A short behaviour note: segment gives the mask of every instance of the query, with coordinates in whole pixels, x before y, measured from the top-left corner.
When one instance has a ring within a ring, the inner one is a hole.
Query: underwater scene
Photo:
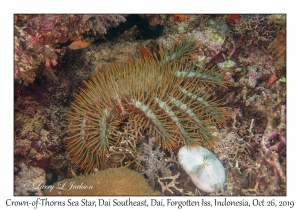
[[[216,196],[286,196],[286,14],[49,14],[14,14],[14,196],[73,195],[113,195]]]

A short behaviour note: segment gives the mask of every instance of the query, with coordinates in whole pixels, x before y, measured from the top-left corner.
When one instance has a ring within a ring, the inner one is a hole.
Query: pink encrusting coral
[[[35,78],[37,70],[41,63],[50,68],[55,66],[58,64],[57,60],[61,52],[61,44],[65,43],[70,40],[74,41],[83,39],[83,33],[95,27],[95,30],[100,31],[103,35],[108,28],[117,26],[120,22],[124,22],[125,18],[121,15],[92,15],[97,18],[93,23],[95,25],[91,25],[86,22],[89,16],[88,15],[74,14],[61,14],[25,15],[21,15],[15,14],[15,26],[14,37],[15,35],[14,52],[15,60],[14,75],[15,79],[23,81],[25,85],[33,82]]]
[[[28,15],[29,17],[26,22],[18,22],[20,15],[15,15],[15,22],[19,23],[15,25],[15,45],[14,49],[15,57],[15,79],[21,79],[25,85],[32,83],[35,77],[35,73],[40,63],[44,63],[46,67],[55,66],[57,65],[57,58],[58,56],[56,48],[59,48],[59,42],[65,40],[75,37],[79,39],[86,28],[85,22],[82,19],[82,15],[57,15],[47,14],[45,15]]]

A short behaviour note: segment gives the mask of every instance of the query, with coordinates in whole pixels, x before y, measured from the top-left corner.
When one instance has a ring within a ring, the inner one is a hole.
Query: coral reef
[[[28,162],[29,165],[33,166],[37,166],[44,169],[48,167],[49,162],[53,152],[57,152],[62,151],[63,147],[61,140],[60,142],[61,134],[57,131],[59,131],[60,123],[54,124],[52,122],[57,122],[61,119],[60,116],[62,114],[61,110],[54,106],[47,107],[47,109],[35,100],[27,96],[23,96],[18,98],[15,104],[15,139],[14,143],[15,161],[17,162],[21,160]]]
[[[280,27],[280,31],[277,35],[269,45],[267,49],[269,53],[270,53],[274,56],[275,60],[275,66],[278,71],[279,76],[278,76],[280,79],[282,68],[285,72],[286,62],[286,16],[281,14],[279,15],[270,15],[268,18],[269,21],[279,26]]]
[[[190,17],[188,15],[180,14],[144,14],[139,16],[146,18],[147,18],[151,26],[163,25],[167,25],[171,23],[173,24],[177,24],[183,21],[184,21]]]
[[[168,163],[165,159],[165,154],[161,150],[161,146],[157,146],[153,152],[153,146],[156,140],[155,138],[150,138],[148,142],[148,144],[144,143],[143,144],[141,152],[138,157],[138,161],[139,161],[141,165],[145,165],[145,168],[142,173],[143,173],[148,177],[149,183],[154,183],[154,179],[158,178],[158,173],[162,174],[164,176],[170,176],[171,172],[168,168],[167,163]]]
[[[67,55],[59,59],[58,70],[58,76],[61,81],[60,85],[56,85],[48,81],[45,76],[37,77],[34,83],[27,86],[20,84],[15,84],[14,123],[14,162],[16,167],[21,164],[25,164],[28,168],[33,167],[37,167],[44,171],[51,167],[57,169],[57,174],[63,177],[69,177],[70,173],[63,166],[59,168],[53,167],[53,158],[62,153],[66,155],[62,139],[65,123],[62,119],[65,112],[66,105],[74,90],[75,91],[74,87],[79,85],[83,79],[87,79],[90,68],[81,57],[81,51],[67,51]],[[16,177],[20,171],[16,170]],[[70,70],[69,74],[66,70]]]
[[[35,77],[35,73],[40,63],[45,63],[45,67],[47,67],[48,74],[55,74],[52,72],[51,66],[56,66],[58,54],[62,52],[59,47],[59,43],[69,39],[72,37],[75,39],[80,39],[82,33],[85,31],[86,27],[81,15],[55,15],[47,14],[45,15],[37,15],[33,17],[30,14],[26,22],[18,21],[20,18],[17,14],[15,18],[17,23],[15,26],[15,42],[14,47],[15,71],[14,73],[15,79],[21,79],[24,83],[26,85],[33,82]]]
[[[14,168],[14,195],[42,195],[41,189],[21,185],[25,182],[51,185],[56,180],[61,181],[78,176],[82,179],[87,176],[87,171],[92,176],[109,168],[126,168],[143,175],[151,188],[165,195],[286,195],[287,170],[286,147],[287,143],[286,126],[286,15],[238,14],[196,14],[88,15],[14,14]],[[186,144],[191,150],[194,146],[204,145],[222,161],[226,174],[225,184],[207,193],[196,186],[189,175],[178,163],[178,151]],[[126,189],[122,195],[128,195],[132,192]],[[80,144],[84,145],[84,150],[79,149]],[[104,144],[98,147],[98,141]],[[78,139],[78,146],[73,145]],[[78,191],[79,195],[86,193]]]
[[[90,14],[88,15],[83,15],[83,19],[85,22],[87,21],[90,28],[94,30],[100,34],[105,34],[108,28],[118,26],[121,22],[125,22],[125,17],[122,15],[113,15],[109,14],[105,15],[96,15]]]
[[[144,129],[146,128],[142,125],[140,120],[130,115],[124,115],[114,122],[115,129],[109,134],[115,137],[118,143],[114,146],[109,146],[109,154],[104,163],[108,167],[125,167],[125,168],[129,167],[137,169],[141,166],[138,160],[138,151],[137,145],[139,141],[145,138]]]
[[[40,185],[44,185],[46,183],[45,176],[45,172],[43,169],[36,167],[27,167],[24,163],[20,163],[14,170],[16,174],[14,180],[15,180],[14,185],[14,195],[18,196],[23,195],[27,195],[25,196],[32,195],[42,195],[42,191],[41,190]]]
[[[171,192],[169,193],[173,194],[175,193],[171,190],[173,189],[181,193],[183,190],[184,189],[180,189],[175,185],[179,183],[177,182],[176,181],[177,177],[178,179],[179,174],[176,175],[167,177],[159,178],[157,179],[159,180],[157,180],[160,185],[162,189],[162,193],[164,193],[166,191]],[[169,182],[164,182],[162,181],[167,181],[165,180],[172,180]]]
[[[164,24],[163,23],[163,21],[165,18],[166,17],[158,14],[145,14],[140,16],[147,18],[150,24],[150,25],[154,27],[155,26]]]
[[[277,154],[273,151],[278,151],[279,147],[278,143],[271,146],[268,143],[265,147],[266,142],[264,136],[256,135],[252,137],[248,136],[249,141],[245,141],[236,134],[234,133],[228,133],[225,129],[222,132],[222,139],[220,143],[216,144],[214,150],[220,159],[225,162],[225,166],[227,175],[226,186],[226,193],[232,193],[236,195],[285,195],[285,185],[286,181],[285,170],[281,164]],[[283,146],[280,150],[285,150]],[[236,180],[240,180],[237,184]],[[281,142],[280,144],[286,144]]]
[[[83,195],[87,196],[94,195],[105,195],[109,196],[124,195],[140,195],[138,196],[147,195],[162,195],[158,191],[154,191],[153,189],[148,186],[147,182],[143,176],[136,172],[132,170],[121,168],[112,168],[110,169],[102,170],[92,174],[83,176],[79,176],[75,178],[61,181],[53,185],[53,189],[49,189],[45,190],[44,195]]]
[[[88,32],[93,29],[97,31],[101,34],[105,33],[108,28],[117,26],[120,22],[124,22],[125,18],[121,15],[79,15],[75,14],[67,15],[54,14],[28,15],[15,14],[14,37],[14,78],[26,85],[32,83],[35,79],[40,64],[44,63],[43,73],[49,78],[56,83],[59,83],[58,79],[53,68],[58,64],[57,59],[65,54],[66,47],[71,43],[70,48],[74,50],[86,48],[95,38],[84,35]]]
[[[95,73],[101,69],[108,65],[112,62],[125,62],[126,60],[133,59],[131,60],[136,59],[140,57],[139,49],[141,45],[141,42],[137,42],[123,41],[124,42],[110,43],[105,43],[101,44],[101,48],[94,45],[89,48],[91,49],[87,54],[86,59],[88,63],[90,63],[92,70],[93,73]]]
[[[269,45],[267,49],[268,49],[268,52],[272,54],[275,58],[275,66],[277,69],[281,69],[286,66],[286,31],[285,26],[276,37]]]
[[[248,47],[254,45],[254,46],[263,47],[267,48],[268,44],[276,36],[278,32],[280,27],[271,20],[270,20],[268,15],[241,15],[241,16],[233,21],[228,22],[231,27],[235,37],[242,37],[244,44]]]

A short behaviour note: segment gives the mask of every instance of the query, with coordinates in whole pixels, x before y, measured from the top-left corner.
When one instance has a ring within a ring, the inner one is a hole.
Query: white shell
[[[200,146],[194,147],[189,147],[184,146],[179,150],[178,154],[178,158],[179,162],[185,171],[189,176],[195,185],[202,191],[210,193],[215,191],[215,188],[220,191],[220,186],[225,184],[225,169],[220,161],[212,152],[205,148]]]

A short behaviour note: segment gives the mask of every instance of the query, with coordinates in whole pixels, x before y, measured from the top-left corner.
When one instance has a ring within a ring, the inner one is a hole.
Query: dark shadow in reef
[[[137,40],[142,39],[156,39],[162,35],[164,29],[164,25],[160,25],[152,26],[149,22],[149,20],[140,16],[136,14],[131,14],[126,17],[126,21],[122,23],[120,23],[118,27],[113,28],[113,27],[108,29],[106,33],[101,37],[96,37],[95,41],[93,43],[97,45],[113,40],[122,34],[127,30],[136,25],[140,33],[136,38]],[[92,30],[89,31],[84,33],[83,34],[83,38],[93,37],[94,36]],[[59,48],[65,47],[70,45],[73,42],[69,40],[67,42],[60,45]]]
[[[159,25],[153,26],[149,24],[149,20],[140,16],[136,14],[132,14],[134,15],[128,15],[125,22],[120,24],[118,27],[113,28],[109,28],[103,38],[96,39],[94,42],[97,46],[98,45],[105,42],[110,41],[116,38],[127,30],[136,25],[140,33],[140,35],[135,39],[155,39],[161,36],[163,32],[164,27],[163,25]]]

